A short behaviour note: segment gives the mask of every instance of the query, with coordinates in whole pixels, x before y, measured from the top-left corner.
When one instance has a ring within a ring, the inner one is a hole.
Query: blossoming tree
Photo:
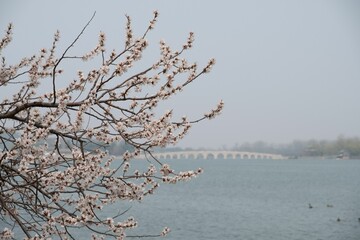
[[[171,111],[158,115],[155,111],[159,103],[180,92],[193,81],[203,74],[209,72],[215,62],[212,58],[207,65],[200,69],[195,63],[190,63],[181,55],[192,47],[194,38],[193,32],[179,51],[172,51],[164,41],[160,41],[160,58],[149,66],[136,66],[136,73],[133,67],[141,58],[148,44],[146,37],[157,21],[158,13],[154,11],[154,16],[143,35],[137,38],[133,34],[130,17],[127,17],[125,43],[122,50],[105,51],[106,38],[104,33],[100,32],[97,46],[86,54],[75,56],[71,52],[93,18],[88,22],[72,43],[64,50],[58,53],[59,32],[55,32],[54,41],[49,49],[41,49],[38,54],[21,59],[17,64],[10,65],[3,54],[4,48],[11,42],[13,26],[9,25],[5,35],[0,42],[1,65],[0,70],[0,205],[1,239],[12,239],[22,236],[26,239],[76,239],[74,232],[78,229],[86,230],[93,239],[115,238],[122,239],[126,237],[127,229],[137,227],[137,221],[133,218],[125,218],[122,212],[105,217],[101,209],[120,201],[139,201],[148,195],[154,193],[160,182],[171,183],[190,179],[200,173],[201,169],[182,172],[175,171],[168,164],[164,164],[152,155],[154,147],[165,147],[170,144],[175,144],[186,135],[193,124],[204,119],[210,119],[219,114],[223,107],[222,100],[216,108],[198,119],[191,120],[186,117],[174,119]],[[78,71],[76,76],[63,87],[64,63],[69,61],[73,64],[77,62],[101,63],[90,71]],[[117,157],[109,156],[105,147],[120,140],[132,145],[134,150]],[[142,162],[147,165],[146,170],[131,170],[130,163],[141,154],[148,159]],[[163,236],[169,232],[168,227],[158,234],[141,236]]]

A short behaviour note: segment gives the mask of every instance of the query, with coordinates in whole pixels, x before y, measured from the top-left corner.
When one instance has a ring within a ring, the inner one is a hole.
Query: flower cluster
[[[0,231],[0,235],[1,239],[6,240],[12,240],[14,235],[14,234],[10,229],[6,228],[4,228],[4,229],[1,233]]]
[[[186,181],[190,180],[203,172],[204,171],[200,168],[195,171],[190,170],[190,171],[179,172],[178,174],[174,174],[174,176],[170,176],[164,175],[162,178],[163,182],[165,183],[169,183],[174,184],[180,181]]]
[[[12,38],[12,32],[13,26],[11,22],[8,26],[5,36],[1,39],[0,44],[0,52],[3,49],[11,42]]]
[[[175,120],[172,109],[161,114],[157,110],[158,104],[179,93],[193,81],[210,70],[215,63],[213,58],[199,72],[197,63],[190,63],[182,54],[193,47],[194,33],[190,33],[184,45],[179,50],[172,50],[164,40],[160,41],[160,57],[152,65],[141,61],[145,50],[149,45],[146,37],[157,21],[159,12],[155,11],[154,16],[142,36],[136,37],[133,32],[130,17],[126,17],[127,21],[125,29],[125,48],[121,51],[105,51],[106,33],[100,32],[97,45],[90,51],[79,56],[70,54],[72,48],[79,41],[90,21],[64,52],[57,54],[57,47],[60,40],[60,32],[56,32],[52,43],[49,49],[41,49],[38,54],[21,59],[17,64],[12,65],[8,64],[2,50],[10,44],[12,37],[12,24],[8,26],[5,36],[0,40],[0,85],[2,92],[8,92],[8,96],[0,96],[0,173],[1,177],[0,190],[1,218],[9,225],[0,232],[0,239],[9,239],[18,238],[10,228],[16,226],[14,232],[22,231],[25,239],[49,239],[57,235],[62,239],[74,238],[72,232],[74,228],[81,228],[89,231],[92,239],[102,239],[109,237],[116,239],[125,239],[127,230],[138,226],[134,218],[130,218],[125,214],[128,209],[123,209],[108,216],[104,216],[104,209],[109,209],[119,201],[134,202],[154,193],[161,183],[175,183],[192,179],[201,173],[202,169],[179,172],[155,158],[152,153],[157,148],[175,144],[188,133],[192,125],[206,118],[211,119],[220,113],[223,107],[222,100],[214,110],[204,116],[192,120],[186,116]],[[76,62],[95,61],[88,66],[97,66],[87,70],[78,70],[77,75],[65,84],[62,67],[69,66],[64,64],[69,58]],[[122,152],[120,156],[109,156],[107,149],[109,145],[117,142],[126,142],[132,150]],[[141,154],[149,156],[143,169],[133,169],[132,162]],[[166,227],[158,236],[166,236],[171,230]]]
[[[93,58],[102,52],[106,51],[105,50],[105,33],[101,32],[99,34],[98,44],[94,49],[87,53],[82,56],[82,60],[87,61]]]
[[[222,112],[224,106],[224,102],[221,100],[218,104],[216,108],[212,110],[211,111],[211,112],[204,114],[205,117],[209,119],[211,119],[218,115]]]
[[[161,236],[165,236],[169,233],[170,233],[171,230],[169,229],[171,228],[165,227],[161,233]]]

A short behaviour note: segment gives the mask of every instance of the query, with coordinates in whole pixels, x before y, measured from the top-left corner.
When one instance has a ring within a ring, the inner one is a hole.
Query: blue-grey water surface
[[[360,240],[360,160],[242,160],[238,159],[230,160],[178,160],[166,161],[174,168],[178,170],[188,170],[200,167],[204,168],[204,173],[192,181],[179,183],[174,185],[161,184],[160,188],[152,195],[146,198],[141,202],[131,202],[132,207],[123,217],[134,216],[140,227],[127,232],[128,235],[149,234],[159,234],[165,225],[171,228],[171,232],[166,239],[175,240],[272,240]],[[109,210],[113,213],[124,211],[129,207],[129,203],[122,202],[111,209],[103,210],[104,217]],[[90,239],[89,235],[83,230],[75,230],[74,235],[77,239]],[[137,159],[132,163],[132,168],[144,168],[148,163]]]
[[[131,214],[139,220],[139,226],[136,231],[141,233],[156,233],[164,226],[169,226],[172,230],[167,239],[192,239],[197,240],[206,239],[281,240],[360,240],[360,160],[173,160],[168,162],[177,169],[194,169],[201,166],[205,172],[193,181],[171,185],[162,184],[157,193],[131,209]],[[135,165],[142,163],[138,161]]]

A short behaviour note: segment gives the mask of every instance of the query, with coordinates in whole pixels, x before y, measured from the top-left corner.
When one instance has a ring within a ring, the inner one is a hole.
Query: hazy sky
[[[103,30],[107,35],[109,49],[123,47],[125,13],[132,17],[136,33],[141,33],[152,16],[153,10],[157,9],[160,13],[159,21],[154,32],[150,33],[150,44],[157,48],[159,40],[163,39],[175,48],[180,46],[185,41],[189,31],[195,31],[196,40],[190,58],[204,65],[210,57],[216,57],[217,63],[212,73],[201,78],[182,93],[169,102],[166,107],[173,106],[179,116],[185,115],[197,117],[208,111],[222,98],[226,104],[223,114],[216,119],[194,126],[191,133],[178,145],[189,147],[211,147],[232,146],[237,143],[260,140],[277,143],[289,142],[295,139],[334,139],[341,134],[349,137],[360,136],[360,1],[319,1],[315,0],[289,1],[253,1],[211,1],[207,0],[155,1],[36,1],[0,0],[0,31],[4,32],[8,22],[13,22],[15,27],[14,40],[6,55],[11,61],[36,52],[41,48],[51,46],[53,33],[59,28],[63,47],[72,40],[96,10],[97,14],[78,48],[90,49],[96,44],[98,31]],[[0,89],[0,95],[8,94]]]

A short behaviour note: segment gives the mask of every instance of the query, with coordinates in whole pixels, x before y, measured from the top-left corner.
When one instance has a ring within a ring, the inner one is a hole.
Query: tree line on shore
[[[285,156],[294,157],[335,157],[341,154],[345,154],[351,158],[356,158],[360,157],[360,139],[357,137],[345,137],[341,136],[334,140],[317,140],[313,139],[309,140],[295,140],[290,143],[284,144],[275,144],[267,143],[262,141],[258,141],[253,143],[246,143],[239,145],[235,145],[232,150],[242,151],[246,151],[263,152],[281,154]]]

